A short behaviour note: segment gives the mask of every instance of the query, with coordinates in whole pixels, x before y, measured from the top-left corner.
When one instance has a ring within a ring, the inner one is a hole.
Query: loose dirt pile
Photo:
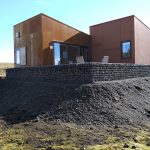
[[[28,82],[18,81],[0,80],[0,114],[7,122],[12,123],[17,123],[33,119],[37,120],[41,120],[48,121],[54,120],[66,122],[72,122],[78,124],[110,125],[123,124],[130,124],[134,125],[141,124],[150,124],[150,78],[139,78],[137,79],[133,79],[116,81],[106,82],[99,82],[92,84],[83,85],[73,84],[54,84],[46,82]]]

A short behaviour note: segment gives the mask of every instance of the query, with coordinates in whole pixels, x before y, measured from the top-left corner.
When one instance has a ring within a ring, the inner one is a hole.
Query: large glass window
[[[76,63],[76,57],[79,56],[80,56],[80,47],[78,46],[68,44],[62,43],[60,45],[60,56],[61,64],[67,64]]]
[[[78,46],[69,45],[68,48],[68,59],[69,63],[76,63],[76,57],[79,56],[80,56],[80,47]]]
[[[60,44],[58,43],[54,43],[54,61],[55,65],[61,64],[60,63]]]
[[[131,42],[130,41],[126,41],[121,43],[121,48],[122,58],[130,58],[131,56]]]
[[[68,49],[67,45],[63,44],[60,44],[60,63],[63,64],[68,64]]]
[[[69,64],[76,63],[76,57],[81,56],[85,57],[84,58],[85,63],[87,60],[87,52],[88,48],[86,46],[82,46],[70,44],[65,43],[61,42],[55,42],[53,43],[54,53],[54,63],[55,65],[62,64]]]
[[[88,52],[88,48],[85,46],[81,46],[80,49],[80,56],[83,56],[85,62],[87,62],[88,53],[86,52]]]

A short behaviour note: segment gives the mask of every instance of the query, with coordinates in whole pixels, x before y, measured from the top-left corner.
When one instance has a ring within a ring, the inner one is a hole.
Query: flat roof
[[[150,27],[149,27],[144,23],[137,17],[135,15],[132,15],[128,16],[116,19],[108,21],[101,23],[89,26],[91,27],[100,25],[112,22],[120,20],[127,18],[128,18],[132,17],[137,19],[138,20],[146,27],[150,30]]]
[[[15,25],[14,26],[14,27],[27,21],[30,20],[35,17],[40,16],[44,16],[57,22],[59,22],[59,23],[64,25],[75,30],[85,34],[88,35],[90,35],[77,29],[73,27],[71,27],[71,26],[64,23],[49,16],[45,14],[41,13],[39,14],[34,16],[19,23]]]

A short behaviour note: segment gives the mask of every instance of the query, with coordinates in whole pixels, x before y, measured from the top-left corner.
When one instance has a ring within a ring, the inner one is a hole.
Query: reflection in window
[[[16,64],[20,64],[20,51],[18,50],[16,50]]]
[[[88,53],[88,48],[85,46],[81,46],[80,49],[80,56],[83,56],[85,61],[86,62],[87,62],[87,58],[88,56],[87,51]]]
[[[18,65],[26,65],[26,47],[23,47],[19,48],[15,48],[15,63]]]
[[[67,51],[63,51],[63,59],[66,60],[68,59],[68,55]]]
[[[54,61],[55,65],[62,64],[69,64],[76,63],[76,57],[79,56],[83,56],[85,61],[87,61],[87,52],[88,48],[86,46],[82,46],[76,45],[60,42],[54,42]]]
[[[54,61],[55,65],[58,65],[60,62],[60,44],[58,43],[54,43]]]
[[[130,58],[131,56],[131,42],[129,41],[124,41],[126,42],[122,42],[121,48],[122,54],[122,58]]]
[[[68,50],[67,45],[63,44],[60,44],[60,56],[61,64],[68,64]]]
[[[69,63],[76,63],[76,57],[79,56],[80,56],[80,47],[78,46],[69,45],[68,48],[68,59]]]

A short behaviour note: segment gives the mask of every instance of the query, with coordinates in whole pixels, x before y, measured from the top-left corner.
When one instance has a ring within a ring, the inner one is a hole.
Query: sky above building
[[[0,16],[1,20],[0,25],[0,62],[13,62],[14,60],[13,29],[14,25],[40,13],[43,13],[56,19],[80,30],[84,32],[89,33],[89,26],[100,23],[120,18],[131,15],[135,15],[143,22],[150,27],[150,0],[0,0]]]

